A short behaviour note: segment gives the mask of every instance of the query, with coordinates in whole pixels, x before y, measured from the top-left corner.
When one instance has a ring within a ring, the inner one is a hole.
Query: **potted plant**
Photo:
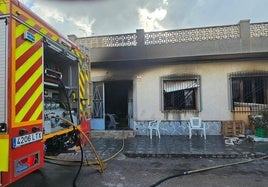
[[[268,137],[268,110],[263,110],[257,115],[251,116],[250,119],[250,123],[252,127],[255,131],[255,135],[259,137],[265,138]]]

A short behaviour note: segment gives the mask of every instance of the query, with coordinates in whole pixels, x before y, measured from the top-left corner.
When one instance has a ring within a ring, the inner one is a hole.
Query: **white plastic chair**
[[[206,133],[205,124],[203,124],[201,118],[199,117],[192,117],[190,118],[189,127],[189,139],[191,139],[192,135],[192,131],[194,130],[201,131],[201,138],[204,134],[204,139],[206,139]]]
[[[160,129],[159,131],[160,124],[162,120],[161,119],[157,119],[159,120],[150,121],[148,127],[148,128],[150,135],[150,139],[152,139],[152,134],[154,129],[156,132],[156,136],[157,134],[160,140]]]
[[[115,114],[108,114],[107,112],[106,116],[107,115],[109,119],[108,128],[109,130],[112,129],[116,130],[117,125],[119,124],[115,119]]]

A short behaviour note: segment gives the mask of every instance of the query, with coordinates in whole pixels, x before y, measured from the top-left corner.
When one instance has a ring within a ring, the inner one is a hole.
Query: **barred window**
[[[181,75],[183,76],[164,77],[161,79],[162,85],[162,110],[166,111],[171,110],[185,111],[194,110],[199,110],[200,106],[200,96],[199,98],[200,90],[200,76],[196,75]]]
[[[268,72],[261,72],[243,73],[239,72],[237,73],[233,73],[229,75],[229,78],[231,87],[231,91],[232,111],[236,111],[245,112],[251,111],[252,112],[261,110],[268,107]]]

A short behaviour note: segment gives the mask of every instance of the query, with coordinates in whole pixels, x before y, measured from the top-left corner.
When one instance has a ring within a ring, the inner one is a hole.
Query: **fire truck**
[[[22,4],[17,0],[0,0],[0,186],[6,186],[18,180],[43,166],[44,162],[45,151],[52,148],[61,149],[67,148],[71,146],[74,129],[78,129],[83,132],[88,133],[90,129],[90,66],[88,54],[85,48],[76,44],[64,37],[51,26]],[[65,122],[70,120],[73,125]]]

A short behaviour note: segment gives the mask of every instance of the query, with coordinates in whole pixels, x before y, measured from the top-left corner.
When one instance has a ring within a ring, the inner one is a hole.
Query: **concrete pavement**
[[[108,162],[107,167],[101,175],[96,171],[97,167],[83,167],[77,182],[77,186],[133,186],[148,186],[163,177],[169,175],[178,170],[177,168],[202,168],[227,163],[235,162],[245,158],[249,158],[260,157],[268,155],[268,142],[252,142],[251,140],[244,138],[238,144],[232,145],[226,145],[224,137],[220,136],[207,136],[206,140],[198,136],[193,136],[190,141],[187,136],[161,136],[161,140],[154,136],[152,140],[147,136],[137,136],[125,139],[115,138],[110,138],[92,137],[91,140],[101,160]],[[41,187],[72,186],[73,180],[76,174],[81,156],[81,151],[76,152],[61,153],[52,158],[76,161],[74,162],[63,162],[47,159],[44,167],[18,181],[11,185],[11,187]],[[218,181],[223,179],[221,172],[232,174],[222,181],[225,187],[227,183],[234,184],[244,184],[239,186],[265,186],[267,180],[267,161],[263,160],[249,165],[232,168],[214,172],[213,179],[215,179],[215,184],[211,179],[211,171],[204,180],[204,174],[201,174],[203,183],[203,186],[218,184]],[[89,146],[90,145],[86,145],[83,150],[85,160],[93,163],[96,159]],[[183,186],[197,186],[187,180]],[[177,183],[171,185],[167,183],[167,186],[176,186]],[[247,176],[240,175],[246,172]],[[260,179],[254,181],[250,178]],[[241,180],[237,180],[240,176]],[[53,162],[57,164],[50,164]],[[235,173],[233,169],[237,170]]]
[[[244,138],[239,139],[240,141],[233,145],[226,145],[224,136],[207,136],[206,140],[199,136],[194,136],[190,139],[186,136],[163,136],[159,139],[154,136],[152,140],[147,136],[136,136],[124,140],[119,138],[90,138],[101,160],[108,159],[121,150],[127,157],[180,157],[187,158],[191,157],[198,158],[250,158],[263,156],[268,155],[268,142],[254,142],[250,139]],[[62,153],[57,156],[57,158],[70,159],[75,159],[79,160],[81,156],[80,152],[74,153]],[[85,146],[84,151],[85,157],[90,160],[94,160],[95,157],[91,150],[89,146]]]

